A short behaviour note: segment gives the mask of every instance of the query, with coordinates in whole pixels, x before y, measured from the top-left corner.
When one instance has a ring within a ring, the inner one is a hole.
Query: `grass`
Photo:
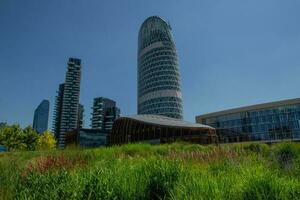
[[[25,152],[0,153],[0,199],[140,199],[218,199],[300,199],[300,145],[296,143],[281,143],[270,146],[256,143],[249,143],[215,146],[205,146],[181,143],[163,145],[131,144],[117,147],[113,147],[83,150],[79,149]]]

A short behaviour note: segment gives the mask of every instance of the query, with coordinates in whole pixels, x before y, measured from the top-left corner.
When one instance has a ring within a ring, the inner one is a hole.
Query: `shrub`
[[[179,163],[162,160],[154,160],[152,161],[147,163],[146,166],[145,171],[145,175],[147,178],[146,193],[148,198],[147,199],[155,200],[156,199],[165,199],[170,197],[170,193],[172,189],[173,189],[182,171],[181,170]]]
[[[291,143],[283,143],[275,146],[275,157],[279,165],[282,169],[289,170],[293,168],[294,167],[293,165],[298,156],[298,149],[295,144]]]
[[[243,199],[245,200],[262,199],[270,200],[279,199],[299,199],[300,197],[300,186],[299,181],[290,180],[285,177],[283,178],[277,177],[279,176],[273,173],[267,172],[263,175],[257,175],[250,177],[248,177],[243,189]]]
[[[259,143],[251,143],[246,145],[245,146],[244,144],[243,149],[248,152],[253,152],[258,154],[267,155],[269,153],[269,149],[270,149],[268,145],[267,144]]]

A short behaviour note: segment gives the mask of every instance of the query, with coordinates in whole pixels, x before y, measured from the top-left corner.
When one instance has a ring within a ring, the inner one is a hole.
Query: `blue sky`
[[[82,59],[81,103],[85,106],[85,124],[87,128],[90,124],[91,106],[94,97],[103,96],[115,99],[123,115],[136,114],[137,39],[139,27],[148,16],[159,15],[171,23],[179,57],[184,106],[184,119],[193,122],[195,115],[236,107],[265,102],[300,97],[300,73],[300,1],[294,0],[213,0],[196,0],[192,1],[158,0],[147,1],[139,0],[47,0],[30,0],[26,1],[0,0],[0,121],[11,123],[19,123],[24,126],[32,123],[34,109],[44,99],[50,99],[50,112],[49,129],[52,125],[53,105],[58,85],[64,81],[68,57],[77,57]]]

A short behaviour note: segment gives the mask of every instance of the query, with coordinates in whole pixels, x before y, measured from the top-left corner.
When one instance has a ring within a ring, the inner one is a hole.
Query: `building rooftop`
[[[118,119],[126,118],[139,121],[142,122],[155,125],[167,126],[176,127],[197,128],[209,128],[214,129],[214,128],[209,126],[197,123],[194,123],[183,121],[179,119],[172,118],[159,115],[141,114],[143,115],[135,115],[126,117],[122,117]]]
[[[229,109],[221,111],[209,113],[197,116],[196,117],[196,121],[201,118],[205,118],[219,116],[231,114],[242,112],[253,111],[263,109],[278,107],[283,106],[291,105],[296,104],[300,104],[300,98],[296,98],[294,99],[290,99],[272,102],[265,103],[252,105],[250,106],[246,106],[237,108]]]

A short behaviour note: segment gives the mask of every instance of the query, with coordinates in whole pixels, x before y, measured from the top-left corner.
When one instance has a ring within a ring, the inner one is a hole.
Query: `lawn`
[[[0,153],[0,199],[108,199],[201,199],[205,200],[212,199],[300,199],[300,143],[280,143],[270,146],[265,144],[249,143],[214,146],[205,146],[183,143],[161,145],[135,144],[113,147],[90,149],[70,149],[64,150]]]

